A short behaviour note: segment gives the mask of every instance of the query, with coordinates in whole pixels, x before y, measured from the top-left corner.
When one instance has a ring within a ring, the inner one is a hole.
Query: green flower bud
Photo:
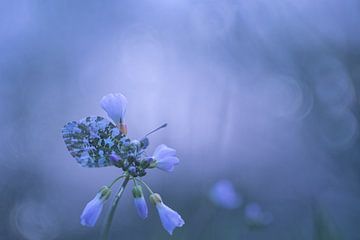
[[[137,140],[132,140],[131,143],[133,145],[137,148],[139,148],[141,144],[141,142]]]
[[[151,194],[149,198],[150,198],[150,202],[154,204],[155,206],[157,203],[161,203],[162,201],[161,197],[158,193],[155,193]]]
[[[140,144],[141,148],[146,149],[149,145],[149,140],[146,136],[145,138],[141,139]]]
[[[99,191],[100,194],[101,192],[101,197],[99,198],[106,200],[110,197],[111,193],[112,192],[110,188],[106,186],[103,186]]]
[[[155,160],[153,160],[148,167],[149,168],[153,168],[157,167],[157,161]]]
[[[139,198],[143,197],[143,193],[142,188],[140,185],[137,185],[133,187],[132,193],[134,198]]]

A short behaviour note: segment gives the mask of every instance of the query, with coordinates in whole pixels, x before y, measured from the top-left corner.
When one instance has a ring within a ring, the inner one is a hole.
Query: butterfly
[[[127,146],[130,141],[124,134],[122,134],[118,127],[111,122],[100,116],[93,116],[84,118],[78,121],[72,121],[67,123],[62,129],[62,135],[67,148],[70,153],[82,167],[103,167],[116,165],[116,161],[112,161],[111,155],[114,153],[121,158],[124,153],[123,149]]]

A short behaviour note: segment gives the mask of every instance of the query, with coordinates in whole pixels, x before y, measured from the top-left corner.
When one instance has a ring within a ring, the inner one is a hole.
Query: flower
[[[103,187],[91,201],[87,203],[81,215],[80,219],[83,226],[91,227],[95,226],[96,223],[102,211],[104,202],[108,199],[111,193],[111,190],[107,187]]]
[[[273,217],[271,213],[269,212],[264,212],[259,204],[253,202],[246,205],[245,210],[244,210],[247,223],[252,226],[264,226],[268,225],[273,221]]]
[[[233,209],[238,208],[241,204],[242,200],[240,195],[236,192],[232,183],[228,180],[220,180],[211,189],[209,197],[214,204],[227,209]]]
[[[106,95],[101,99],[100,104],[102,108],[106,111],[108,115],[116,124],[123,123],[126,111],[127,101],[126,97],[120,93],[111,93]]]
[[[161,144],[156,148],[154,152],[153,157],[155,159],[156,167],[164,171],[171,172],[174,170],[174,166],[178,164],[180,160],[175,156],[176,154],[176,150],[173,149],[168,147],[164,144]]]
[[[147,206],[142,190],[141,186],[138,185],[134,187],[132,191],[134,198],[134,204],[136,209],[139,216],[143,219],[147,218],[148,214],[148,210]]]
[[[176,227],[182,227],[185,223],[184,221],[178,213],[167,206],[163,203],[161,198],[159,194],[155,193],[154,193],[150,195],[150,199],[152,203],[156,205],[157,210],[159,214],[162,225],[169,234],[172,235],[173,231]]]

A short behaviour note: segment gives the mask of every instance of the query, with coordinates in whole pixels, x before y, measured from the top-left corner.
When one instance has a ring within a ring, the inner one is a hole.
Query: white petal
[[[173,171],[175,166],[178,165],[180,160],[176,157],[175,157],[169,156],[171,157],[166,157],[157,161],[156,163],[156,167],[160,169],[168,172],[172,172]]]
[[[184,221],[178,213],[167,206],[162,202],[156,204],[157,209],[163,226],[171,236],[173,232],[173,230],[177,227],[181,227],[183,226],[185,222]]]
[[[127,100],[125,96],[120,93],[112,94],[112,93],[103,97],[100,102],[101,106],[107,113],[110,118],[116,123],[118,123],[123,120],[126,112]]]
[[[136,209],[139,216],[143,219],[147,218],[148,214],[148,210],[146,202],[143,196],[139,198],[134,198],[134,204]]]
[[[162,144],[158,146],[155,150],[154,154],[154,158],[158,160],[165,157],[170,156],[175,156],[176,154],[176,150],[168,147],[164,144]]]
[[[84,226],[93,227],[96,223],[101,213],[103,206],[103,200],[100,199],[101,195],[101,193],[98,193],[95,197],[95,198],[90,201],[85,207],[82,213],[80,218],[81,220],[81,224]]]

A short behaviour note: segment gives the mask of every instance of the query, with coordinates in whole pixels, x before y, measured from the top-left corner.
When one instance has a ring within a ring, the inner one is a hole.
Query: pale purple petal
[[[143,219],[147,218],[148,214],[148,208],[145,200],[143,196],[139,198],[134,198],[134,204],[136,209],[139,216]]]
[[[100,102],[101,107],[105,110],[110,118],[117,124],[123,121],[126,112],[127,100],[125,96],[120,93],[115,93],[117,94],[110,93],[102,98]]]
[[[164,171],[171,172],[173,171],[175,166],[178,165],[180,160],[176,157],[169,156],[171,157],[166,157],[158,160],[156,163],[156,167]]]
[[[175,156],[176,154],[176,150],[168,147],[164,144],[159,145],[155,150],[154,153],[154,157],[155,159],[159,159],[169,156]]]
[[[156,163],[156,167],[162,170],[169,172],[173,171],[175,166],[179,163],[179,159],[176,157],[175,158],[176,152],[174,149],[170,148],[163,144],[160,144],[156,149],[153,155],[154,160],[155,158]]]
[[[184,221],[178,213],[167,206],[162,202],[158,202],[160,203],[156,203],[156,205],[160,218],[162,225],[169,234],[172,235],[173,231],[176,227],[181,227],[183,226],[185,222]]]
[[[99,193],[95,196],[96,197],[89,202],[88,202],[83,211],[80,218],[81,220],[81,224],[84,226],[91,227],[95,226],[96,223],[101,213],[103,206],[103,202],[104,202],[101,198],[100,200],[101,194],[102,193]]]

